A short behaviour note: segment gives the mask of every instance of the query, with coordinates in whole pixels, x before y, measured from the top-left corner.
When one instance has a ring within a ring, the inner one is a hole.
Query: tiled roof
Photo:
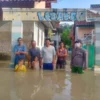
[[[100,8],[100,4],[93,4],[92,3],[91,8]]]

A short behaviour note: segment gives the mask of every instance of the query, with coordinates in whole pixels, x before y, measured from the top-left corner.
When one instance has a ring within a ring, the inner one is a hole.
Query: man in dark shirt
[[[32,62],[33,62],[35,57],[39,57],[38,58],[40,62],[40,50],[37,46],[36,48],[36,43],[33,39],[31,42],[31,46],[32,46],[29,50],[29,58],[31,65],[32,68]]]
[[[71,68],[73,73],[81,73],[79,74],[83,73],[83,69],[86,68],[86,56],[85,49],[84,51],[81,47],[82,43],[81,40],[77,40],[75,43],[75,47],[72,51],[71,62]]]

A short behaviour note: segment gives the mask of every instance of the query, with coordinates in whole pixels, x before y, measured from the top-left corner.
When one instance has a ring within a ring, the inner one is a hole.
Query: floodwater
[[[97,74],[92,71],[87,71],[83,74],[72,74],[71,72],[63,70],[48,71],[44,71],[28,70],[26,73],[22,72],[14,72],[13,70],[6,67],[0,67],[0,100],[100,100],[100,74]],[[4,66],[2,65],[0,64],[0,66]]]

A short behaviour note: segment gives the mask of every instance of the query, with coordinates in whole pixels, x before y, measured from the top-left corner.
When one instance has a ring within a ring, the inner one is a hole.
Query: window
[[[84,42],[87,43],[91,43],[92,39],[92,34],[90,33],[86,34],[84,34]]]

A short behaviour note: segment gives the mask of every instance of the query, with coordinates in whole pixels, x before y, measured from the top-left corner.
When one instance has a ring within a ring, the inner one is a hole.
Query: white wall
[[[34,39],[32,39],[36,41],[36,43],[38,43],[37,39],[38,35],[38,23],[36,22],[34,22],[34,30],[33,35],[34,33]]]
[[[39,46],[41,49],[44,45],[44,27],[40,22],[39,24]]]
[[[37,47],[39,47],[41,49],[44,45],[44,26],[39,22],[34,22],[34,39],[36,42],[37,43]]]
[[[39,8],[42,9],[40,8],[44,9],[45,7],[46,2],[44,1],[40,1],[42,2],[34,2],[34,8],[38,8],[39,10]]]

